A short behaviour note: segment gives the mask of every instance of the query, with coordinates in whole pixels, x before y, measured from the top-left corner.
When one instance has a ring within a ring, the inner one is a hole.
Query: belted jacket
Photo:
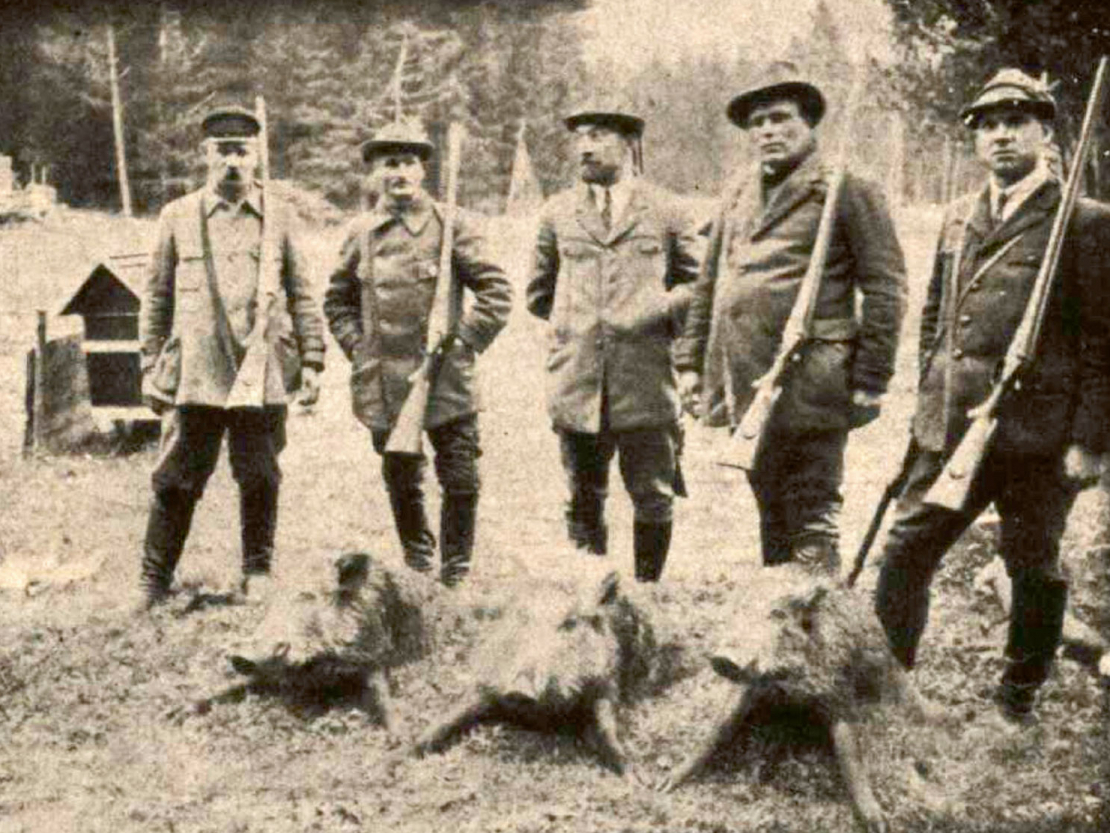
[[[918,444],[931,451],[952,450],[970,425],[969,411],[986,399],[1023,316],[1044,255],[1062,191],[1057,180],[1047,180],[999,226],[992,226],[987,189],[952,202],[946,212],[922,319],[919,352],[919,389],[913,431]],[[1097,453],[1106,449],[1107,416],[1110,405],[1110,206],[1081,198],[1066,232],[1062,253],[1034,355],[1016,391],[1002,402],[994,448],[1019,454],[1056,455],[1073,442]]]
[[[139,316],[141,361],[144,372],[151,373],[159,397],[178,405],[225,406],[242,361],[245,343],[228,333],[226,303],[220,292],[219,263],[227,257],[242,257],[257,265],[258,284],[255,288],[255,302],[247,307],[250,324],[260,308],[271,316],[264,330],[267,354],[264,378],[264,404],[281,405],[298,386],[301,364],[323,369],[325,347],[322,320],[303,259],[293,233],[294,209],[276,194],[263,197],[263,233],[272,245],[262,246],[262,240],[245,241],[243,251],[213,253],[208,233],[209,209],[216,197],[206,188],[181,197],[163,207]],[[269,269],[275,290],[273,303],[267,302],[262,274]]]
[[[689,285],[696,279],[699,262],[697,244],[689,214],[676,195],[638,178],[629,184],[631,191],[624,211],[606,228],[584,182],[549,199],[541,211],[533,270],[526,294],[529,312],[550,322],[546,368],[548,413],[555,428],[585,433],[602,431],[603,398],[608,430],[624,430],[672,425],[680,414],[671,348],[689,303]]]
[[[360,215],[349,227],[325,294],[324,311],[332,334],[352,364],[351,387],[353,412],[362,423],[374,430],[391,429],[411,388],[410,377],[423,361],[431,311],[439,275],[440,250],[443,232],[443,207],[424,195],[413,210],[398,217],[378,209]],[[430,394],[424,427],[431,429],[479,410],[475,377],[475,354],[484,351],[506,324],[511,304],[511,287],[500,265],[493,260],[476,218],[460,210],[455,216],[449,294],[450,306],[457,318],[457,339],[446,355]],[[472,302],[463,307],[464,291],[472,296]]]
[[[722,202],[676,356],[678,368],[702,373],[704,419],[709,426],[738,425],[754,396],[754,385],[772,366],[811,257],[828,188],[829,172],[815,153],[791,172],[764,206],[758,170],[741,180]],[[809,341],[785,378],[773,421],[780,428],[791,431],[848,429],[852,390],[884,393],[893,371],[906,294],[904,260],[885,201],[875,185],[848,173],[843,179]]]

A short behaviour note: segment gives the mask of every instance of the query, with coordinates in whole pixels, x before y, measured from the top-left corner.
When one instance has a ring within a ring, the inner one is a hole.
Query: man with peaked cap
[[[277,459],[284,446],[287,396],[301,386],[301,403],[310,404],[318,398],[318,376],[324,361],[323,324],[293,232],[294,210],[275,194],[263,193],[255,180],[260,123],[249,109],[223,105],[206,114],[202,123],[208,183],[202,188],[168,204],[161,212],[156,245],[141,306],[140,331],[144,395],[163,416],[161,450],[152,479],[154,491],[142,557],[142,609],[158,604],[169,595],[173,575],[189,530],[194,509],[217,462],[222,437],[226,432],[232,473],[240,491],[243,592],[258,597],[271,569],[281,474]],[[238,407],[231,396],[249,344],[257,339],[265,355],[261,407]],[[272,262],[260,262],[267,251]]]
[[[475,218],[460,210],[455,217],[451,275],[438,275],[445,209],[424,191],[425,166],[434,149],[419,125],[401,122],[388,125],[362,147],[363,160],[369,165],[368,188],[378,196],[373,209],[356,218],[350,226],[326,292],[324,310],[333,335],[352,364],[351,385],[354,415],[370,429],[373,447],[382,458],[382,474],[407,566],[422,572],[432,570],[436,541],[426,519],[423,490],[424,458],[385,452],[389,436],[411,387],[410,378],[421,363],[438,280],[449,280],[452,309],[461,309],[464,293],[472,296],[455,327],[456,332],[430,394],[424,423],[435,454],[435,469],[443,494],[440,523],[441,582],[453,587],[468,574],[472,554],[479,494],[476,360],[506,324],[511,304],[511,288],[500,265],[493,259]]]
[[[1013,586],[1005,668],[996,698],[1004,716],[1020,724],[1031,720],[1037,691],[1048,676],[1061,633],[1068,589],[1059,567],[1059,540],[1076,493],[1097,480],[1100,456],[1107,446],[1106,414],[1110,411],[1110,327],[1106,286],[1110,285],[1110,208],[1081,198],[1072,217],[1030,372],[1000,410],[995,440],[969,493],[966,509],[958,512],[922,502],[970,425],[969,412],[988,398],[998,369],[1022,318],[1042,260],[1061,197],[1061,185],[1046,160],[1056,107],[1045,85],[1016,69],[1002,69],[960,114],[974,136],[976,154],[990,172],[984,189],[956,200],[946,212],[921,324],[918,397],[912,432],[916,450],[884,550],[875,606],[896,656],[912,669],[927,617],[930,582],[945,552],[992,501],[1001,515],[1001,553]]]
[[[604,512],[610,465],[618,452],[620,471],[634,506],[634,567],[638,581],[659,581],[670,546],[674,495],[682,492],[679,464],[681,426],[671,349],[689,301],[688,285],[697,278],[698,263],[690,219],[676,196],[639,177],[643,120],[616,106],[586,107],[564,119],[574,136],[580,183],[548,200],[541,212],[532,276],[526,292],[529,312],[550,322],[548,361],[548,411],[559,442],[569,489],[566,517],[569,538],[579,549],[602,556],[608,549]]]
[[[836,574],[839,568],[838,531],[844,451],[849,431],[874,420],[893,370],[905,297],[904,259],[880,189],[848,172],[843,179],[809,341],[787,375],[754,469],[747,474],[759,508],[763,564],[799,562],[809,569]],[[755,395],[753,384],[771,368],[812,254],[831,172],[818,151],[817,127],[826,111],[824,95],[789,64],[774,64],[758,83],[734,98],[726,111],[731,121],[748,133],[759,167],[737,180],[723,200],[677,354],[682,396],[711,426],[737,426]]]

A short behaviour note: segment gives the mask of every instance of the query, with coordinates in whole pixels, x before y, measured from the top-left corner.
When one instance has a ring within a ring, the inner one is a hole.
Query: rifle
[[[410,378],[411,387],[387,441],[386,453],[413,456],[422,456],[422,438],[430,396],[446,354],[455,341],[457,321],[452,296],[453,282],[452,261],[462,130],[458,124],[452,122],[448,131],[448,154],[446,195],[437,284],[428,326],[426,355],[421,364]]]
[[[813,250],[795,302],[787,321],[777,355],[769,370],[753,383],[755,395],[743,417],[731,436],[719,465],[749,470],[753,469],[785,381],[785,376],[790,367],[802,358],[802,347],[808,342],[832,237],[837,205],[845,174],[849,145],[850,129],[865,78],[865,71],[861,68],[856,74],[844,112],[843,133],[823,206]]]
[[[941,474],[924,497],[924,502],[960,512],[966,504],[969,491],[990,448],[997,429],[999,406],[1012,391],[1020,389],[1021,379],[1035,356],[1041,329],[1062,251],[1065,235],[1072,216],[1082,182],[1082,176],[1091,144],[1095,117],[1101,108],[1108,59],[1104,55],[1099,61],[1073,160],[1073,166],[1067,178],[1042,261],[1025,311],[1004,358],[997,378],[986,400],[967,413],[972,422]]]
[[[268,334],[273,307],[277,299],[281,268],[275,256],[275,222],[272,214],[273,206],[269,205],[270,187],[267,119],[264,99],[260,95],[256,100],[256,111],[260,126],[260,174],[263,211],[264,212],[260,247],[258,292],[262,299],[256,308],[255,323],[247,337],[246,349],[227,399],[227,408],[262,409],[265,403],[265,391],[269,359]]]
[[[908,478],[909,472],[917,455],[918,447],[912,436],[901,466],[897,474],[886,486],[859,547],[852,569],[844,582],[848,588],[853,587],[864,567],[867,557],[881,526],[889,505],[901,492]]]

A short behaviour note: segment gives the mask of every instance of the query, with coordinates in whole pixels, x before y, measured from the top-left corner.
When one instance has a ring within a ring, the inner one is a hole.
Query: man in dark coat
[[[889,213],[877,187],[848,173],[843,180],[810,338],[786,378],[754,468],[747,474],[759,507],[764,565],[798,561],[816,570],[838,571],[838,528],[844,451],[849,430],[875,419],[892,371],[906,295],[904,261]],[[677,354],[680,390],[691,411],[700,408],[707,425],[737,426],[752,401],[755,383],[772,366],[811,256],[831,173],[817,152],[816,128],[826,108],[822,93],[787,64],[774,65],[761,82],[732,100],[728,118],[748,132],[759,158],[758,170],[741,175],[723,200]]]
[[[252,582],[257,597],[270,570],[277,518],[280,452],[285,445],[286,395],[302,385],[302,403],[315,402],[324,358],[323,324],[293,232],[294,209],[275,194],[262,192],[255,181],[260,124],[251,111],[231,106],[214,110],[203,119],[208,185],[167,205],[161,213],[157,242],[141,306],[140,331],[144,395],[163,416],[161,451],[152,479],[154,492],[142,557],[143,609],[165,600],[192,521],[193,510],[217,462],[222,436],[227,433],[231,469],[239,488],[244,592]],[[248,345],[261,338],[263,378],[253,378],[258,365],[244,364]],[[241,407],[238,392],[251,385],[262,388],[255,406]]]
[[[1013,587],[1005,669],[997,696],[1004,715],[1022,723],[1031,716],[1037,690],[1047,677],[1060,638],[1067,586],[1059,570],[1059,540],[1076,492],[1095,481],[1106,440],[1106,416],[1110,408],[1110,338],[1105,287],[1110,276],[1110,210],[1100,204],[1080,199],[1066,234],[1063,253],[1030,372],[1000,412],[996,437],[962,511],[956,512],[922,501],[970,425],[969,412],[988,397],[997,371],[1024,314],[1061,198],[1061,185],[1044,159],[1056,106],[1043,84],[1012,68],[997,74],[961,114],[974,133],[976,153],[990,171],[986,188],[955,201],[947,210],[922,321],[918,403],[912,430],[916,452],[883,555],[876,606],[895,654],[911,668],[927,616],[930,582],[946,550],[992,501],[1002,518],[1001,550]]]
[[[637,176],[643,120],[613,106],[582,109],[564,120],[575,136],[581,183],[551,198],[542,209],[533,272],[527,291],[528,310],[551,323],[548,360],[548,410],[559,441],[570,494],[566,510],[569,539],[581,549],[600,555],[607,551],[607,529],[604,516],[610,464],[619,451],[621,474],[634,506],[634,555],[636,579],[655,582],[661,577],[671,540],[673,499],[679,482],[680,414],[671,350],[689,300],[688,284],[696,278],[698,264],[690,218],[675,196]]]
[[[385,452],[388,438],[411,387],[410,378],[422,361],[437,282],[448,279],[451,316],[458,323],[430,395],[424,424],[435,452],[435,468],[443,493],[440,526],[441,579],[445,585],[455,586],[468,572],[472,554],[479,489],[479,443],[475,373],[476,355],[486,349],[507,321],[512,291],[502,269],[491,257],[475,219],[459,211],[455,219],[451,275],[438,275],[445,209],[424,191],[425,164],[434,150],[419,125],[398,123],[385,127],[361,149],[370,169],[370,186],[378,195],[374,209],[359,216],[350,226],[326,292],[324,310],[333,335],[352,364],[351,386],[354,415],[370,429],[374,449],[382,456],[382,473],[407,565],[421,572],[431,570],[436,543],[425,514],[423,490],[424,458]],[[464,289],[474,297],[460,319]]]

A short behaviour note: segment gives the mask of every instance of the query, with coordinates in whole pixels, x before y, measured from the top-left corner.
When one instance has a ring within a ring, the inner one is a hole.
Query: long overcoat
[[[971,424],[967,412],[986,398],[1023,315],[1042,260],[1060,198],[1059,182],[1045,181],[1003,224],[992,228],[987,190],[962,197],[947,208],[922,319],[919,351],[921,376],[913,430],[918,444],[931,451],[951,450]],[[1096,453],[1105,449],[1110,391],[1110,208],[1100,203],[1080,199],[1065,238],[1063,252],[1032,363],[1016,394],[1003,402],[994,448],[1020,454],[1059,454],[1067,444],[1077,443]],[[959,248],[958,277],[953,281],[953,268]]]
[[[425,356],[428,325],[439,273],[444,207],[426,198],[419,201],[419,209],[401,218],[376,209],[357,217],[348,228],[337,267],[331,272],[323,308],[331,331],[351,363],[352,408],[358,420],[373,430],[391,430],[410,389],[410,378]],[[456,213],[449,294],[451,308],[459,314],[456,345],[447,353],[429,397],[425,426],[430,429],[476,412],[479,406],[475,378],[475,354],[485,350],[508,321],[512,290],[502,268],[492,257],[475,217],[461,211]],[[464,289],[473,297],[463,309]]]
[[[753,171],[724,199],[676,356],[679,369],[702,372],[704,418],[709,425],[737,425],[754,397],[753,384],[771,368],[811,256],[828,187],[829,171],[814,153],[789,174],[767,205],[763,206],[758,171]],[[849,173],[844,176],[809,342],[799,362],[789,370],[775,413],[776,424],[788,431],[847,429],[853,389],[884,393],[893,370],[906,293],[904,260],[885,201],[876,186]]]
[[[689,299],[689,287],[698,274],[698,247],[688,212],[674,194],[639,179],[632,182],[627,207],[606,230],[584,183],[554,196],[542,208],[532,275],[527,290],[527,306],[533,314],[550,322],[547,370],[549,415],[555,428],[584,433],[598,433],[602,427],[602,397],[605,393],[609,429],[617,431],[674,424],[680,415],[671,346],[680,331]]]
[[[230,343],[225,330],[221,333],[218,287],[214,293],[207,272],[202,222],[207,222],[207,207],[215,197],[201,188],[166,205],[161,212],[156,243],[140,309],[140,343],[143,368],[153,373],[158,394],[177,405],[225,406],[242,359],[242,345]],[[266,405],[282,405],[298,385],[301,364],[323,367],[324,354],[323,323],[303,258],[294,240],[294,208],[276,194],[265,196],[263,224],[273,224],[263,233],[271,236],[273,247],[259,247],[249,253],[257,262],[265,249],[272,262],[259,264],[259,270],[277,270],[278,301],[267,307],[272,318],[265,330],[267,352],[264,399]]]

